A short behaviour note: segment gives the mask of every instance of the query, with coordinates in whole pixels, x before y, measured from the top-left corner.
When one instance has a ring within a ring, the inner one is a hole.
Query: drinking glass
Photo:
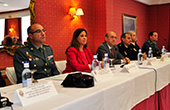
[[[109,64],[110,68],[113,68],[115,66],[113,64],[114,58],[109,58],[110,63]]]

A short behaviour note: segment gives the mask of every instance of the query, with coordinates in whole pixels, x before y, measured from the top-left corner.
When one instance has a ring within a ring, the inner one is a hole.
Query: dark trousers
[[[1,74],[1,71],[0,73],[0,87],[2,87],[6,86],[5,80],[3,78]]]

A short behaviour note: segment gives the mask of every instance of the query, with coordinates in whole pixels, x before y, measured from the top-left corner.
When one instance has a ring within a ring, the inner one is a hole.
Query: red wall
[[[107,31],[111,30],[116,32],[116,33],[118,37],[117,43],[121,42],[120,37],[122,33],[122,18],[122,14],[127,14],[132,15],[137,17],[137,29],[138,43],[140,47],[142,46],[144,41],[147,39],[146,36],[148,32],[148,6],[142,4],[134,1],[132,0],[108,0],[107,4],[106,5],[108,12],[107,10],[107,18],[110,18],[108,19],[107,20]],[[108,10],[112,9],[112,11],[110,11]]]
[[[98,47],[100,43],[104,41],[104,36],[106,32],[111,30],[116,32],[119,37],[122,33],[122,14],[124,13],[132,15],[137,16],[138,21],[137,26],[138,27],[137,31],[139,42],[140,47],[147,38],[146,37],[146,36],[148,32],[148,6],[139,3],[131,0],[120,0],[122,1],[114,0],[97,0],[93,1],[89,0],[71,0],[73,1],[63,0],[64,1],[56,0],[52,1],[46,0],[37,0],[36,3],[36,21],[44,26],[44,27],[47,31],[47,43],[53,48],[55,60],[65,59],[65,53],[64,55],[65,50],[69,45],[70,42],[72,38],[72,35],[75,30],[76,29],[80,27],[87,29],[88,35],[88,45],[93,53],[95,53],[97,48]],[[70,21],[70,16],[68,15],[68,11],[71,6],[77,7],[81,7],[83,10],[85,15],[81,17],[81,19],[74,20]],[[119,38],[117,43],[121,42]]]
[[[154,31],[154,30],[158,32],[159,36],[159,37],[158,41],[160,41],[156,43],[158,43],[158,47],[161,49],[164,44],[167,50],[168,49],[170,49],[170,47],[168,48],[168,43],[166,43],[170,41],[169,38],[170,40],[170,32],[169,34],[170,28],[170,21],[169,23],[170,17],[170,4],[164,4],[166,5],[150,6],[149,9],[149,29],[150,31]],[[167,39],[167,42],[164,41],[164,39]]]
[[[93,45],[94,39],[93,41],[94,35],[95,15],[93,5],[94,4],[93,1],[89,0],[44,0],[37,0],[36,3],[36,21],[44,26],[44,27],[47,31],[46,35],[47,35],[47,43],[52,47],[54,52],[54,56],[55,60],[58,60],[65,59],[65,51],[66,49],[69,45],[71,41],[73,33],[77,28],[84,28],[87,30],[88,34],[88,45],[93,53],[94,53],[94,43]],[[70,15],[68,15],[69,8],[72,7],[70,6],[77,8],[79,7],[83,9],[85,15],[80,18],[72,20],[70,19]]]
[[[0,67],[6,67],[9,66],[7,67],[13,66],[13,57],[9,56],[6,52],[2,52],[4,53],[0,53],[0,58],[1,64],[0,62]]]
[[[120,36],[122,33],[122,15],[123,13],[135,16],[137,16],[137,29],[138,43],[140,47],[148,37],[148,33],[153,30],[157,30],[159,34],[159,40],[161,43],[158,43],[158,46],[163,46],[160,44],[164,42],[163,39],[166,38],[169,40],[169,5],[153,6],[149,6],[136,2],[132,0],[37,0],[35,5],[36,9],[36,21],[44,26],[47,31],[46,36],[47,34],[47,39],[46,43],[50,45],[53,48],[55,60],[59,60],[66,59],[65,50],[69,45],[72,38],[73,32],[78,28],[85,28],[88,33],[88,46],[91,50],[93,54],[97,51],[96,50],[100,43],[104,41],[104,36],[107,31],[115,31],[118,37],[117,43],[121,42],[120,41]],[[69,9],[71,6],[77,8],[79,7],[83,9],[84,15],[77,19],[71,20],[68,14]],[[8,65],[5,60],[0,64],[6,66]],[[12,60],[9,61],[12,62]]]

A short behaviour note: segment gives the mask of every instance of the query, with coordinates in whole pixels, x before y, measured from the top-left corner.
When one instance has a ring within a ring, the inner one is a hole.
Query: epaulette
[[[27,45],[29,44],[24,44],[19,47],[23,48],[29,46]]]
[[[151,44],[153,44],[153,42],[151,41],[147,41]]]
[[[43,46],[48,46],[49,48],[49,45],[47,44],[43,44]]]

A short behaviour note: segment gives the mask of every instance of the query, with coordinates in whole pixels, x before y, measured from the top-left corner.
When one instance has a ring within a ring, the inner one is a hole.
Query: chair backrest
[[[13,84],[17,84],[17,80],[15,71],[14,67],[7,67],[6,70],[6,75],[11,83]]]
[[[60,61],[55,61],[56,65],[57,68],[60,73],[61,75],[64,70],[65,70],[66,66],[66,60],[62,60]]]

